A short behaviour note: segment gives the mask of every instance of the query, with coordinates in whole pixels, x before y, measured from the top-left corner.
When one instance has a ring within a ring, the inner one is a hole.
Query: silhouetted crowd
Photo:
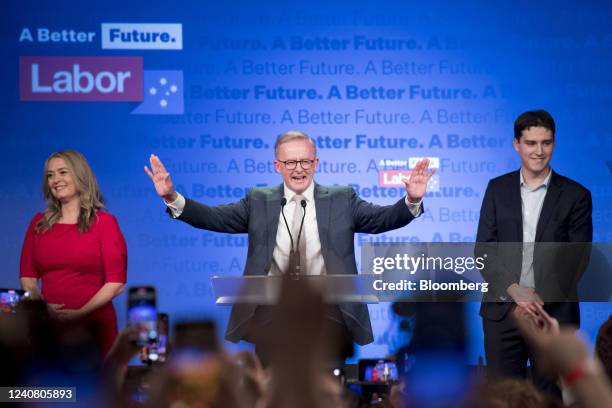
[[[515,309],[514,318],[548,375],[559,379],[563,400],[541,393],[529,381],[507,378],[489,378],[485,366],[470,366],[466,358],[462,303],[395,303],[393,309],[397,320],[412,318],[416,324],[398,324],[399,330],[410,331],[394,356],[385,356],[385,366],[368,381],[337,363],[352,354],[341,336],[327,320],[322,298],[303,283],[286,280],[279,303],[272,311],[272,322],[259,337],[258,350],[266,349],[264,365],[256,353],[248,352],[228,353],[219,343],[179,330],[167,347],[167,360],[140,366],[129,365],[143,350],[133,341],[138,327],[128,327],[121,331],[108,355],[103,356],[97,346],[95,330],[80,323],[59,322],[53,319],[43,301],[22,301],[11,311],[0,313],[0,335],[1,387],[76,387],[76,402],[68,406],[109,407],[290,407],[294,408],[339,407],[522,407],[612,407],[612,316],[600,327],[593,352],[590,345],[572,328],[559,327],[555,319],[542,315],[535,317]]]

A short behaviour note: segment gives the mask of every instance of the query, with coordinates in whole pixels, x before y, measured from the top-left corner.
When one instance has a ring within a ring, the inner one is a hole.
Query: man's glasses
[[[294,170],[297,166],[298,162],[302,168],[302,169],[307,170],[311,168],[315,160],[309,160],[305,159],[303,160],[289,160],[285,161],[279,160],[278,161],[284,165],[286,169],[290,170]]]

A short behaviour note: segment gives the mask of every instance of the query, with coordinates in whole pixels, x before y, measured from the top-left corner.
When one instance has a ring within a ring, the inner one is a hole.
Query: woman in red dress
[[[125,287],[127,264],[127,251],[125,241],[114,216],[102,211],[104,204],[94,175],[85,158],[77,151],[67,150],[52,154],[45,163],[43,177],[43,194],[48,203],[45,212],[36,214],[29,225],[21,252],[20,273],[21,286],[35,299],[41,297],[46,301],[53,316],[62,321],[79,321],[95,325],[101,351],[105,355],[110,349],[117,334],[116,316],[112,301]],[[37,287],[41,280],[42,295]]]

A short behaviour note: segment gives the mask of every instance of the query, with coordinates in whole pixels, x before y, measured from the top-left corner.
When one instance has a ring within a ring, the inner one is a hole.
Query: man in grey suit
[[[429,162],[426,158],[418,163],[405,183],[407,196],[390,206],[378,206],[360,199],[352,188],[323,186],[313,182],[313,176],[319,161],[314,141],[303,132],[291,131],[278,136],[275,146],[275,168],[283,179],[283,183],[275,187],[254,188],[240,201],[228,205],[210,206],[190,200],[176,192],[169,175],[159,158],[152,154],[150,158],[151,169],[145,168],[158,193],[164,200],[172,216],[197,228],[226,233],[248,233],[249,244],[244,276],[283,274],[287,271],[295,251],[300,254],[300,273],[311,275],[336,274],[357,274],[354,245],[354,233],[380,233],[405,226],[423,211],[422,201],[429,178],[434,174],[428,170]],[[374,341],[367,305],[353,303],[340,305],[334,318],[344,327],[356,343],[363,345]],[[234,305],[225,338],[233,342],[254,340],[250,334],[250,328],[259,316],[257,305]]]

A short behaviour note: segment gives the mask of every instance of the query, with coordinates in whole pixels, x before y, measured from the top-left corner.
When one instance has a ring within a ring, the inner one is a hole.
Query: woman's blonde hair
[[[42,187],[43,191],[43,195],[47,202],[47,207],[44,213],[44,217],[36,224],[36,232],[49,230],[61,218],[61,203],[53,195],[49,186],[47,173],[48,173],[50,161],[55,158],[62,159],[66,164],[71,174],[77,192],[80,198],[80,209],[77,224],[79,231],[82,233],[86,232],[91,226],[96,216],[96,211],[104,208],[104,200],[99,189],[96,179],[87,161],[82,154],[74,150],[65,150],[51,154],[47,159],[44,166]]]

